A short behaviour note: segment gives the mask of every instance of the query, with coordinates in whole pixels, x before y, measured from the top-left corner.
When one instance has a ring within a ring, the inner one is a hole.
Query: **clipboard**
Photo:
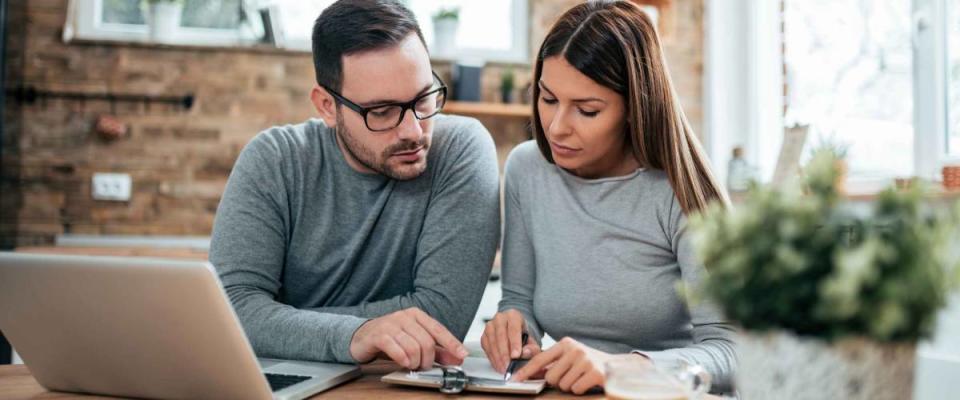
[[[543,391],[546,384],[544,380],[533,380],[522,382],[511,382],[503,380],[503,375],[496,372],[485,358],[475,357],[467,357],[462,366],[444,366],[425,371],[397,371],[382,377],[381,381],[386,383],[438,389],[443,393],[454,394],[466,391],[509,394],[517,394],[536,395]]]

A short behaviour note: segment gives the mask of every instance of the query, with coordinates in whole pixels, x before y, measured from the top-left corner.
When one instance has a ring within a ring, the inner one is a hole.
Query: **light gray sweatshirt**
[[[614,353],[642,352],[658,364],[669,364],[680,360],[703,365],[713,376],[715,386],[722,390],[729,387],[736,361],[732,327],[724,322],[716,308],[704,303],[691,307],[678,295],[677,286],[695,289],[706,274],[705,267],[696,261],[682,211],[664,171],[638,170],[626,176],[600,179],[582,179],[545,160],[534,141],[517,146],[508,157],[505,170],[505,225],[502,260],[503,292],[500,310],[516,309],[524,315],[531,334],[538,339],[545,333],[556,339],[570,337],[598,350]]]
[[[437,115],[426,171],[414,180],[397,181],[378,174],[362,174],[351,168],[338,148],[333,130],[318,120],[268,129],[254,138],[242,152],[233,169],[215,219],[210,256],[251,343],[259,356],[289,359],[354,362],[348,348],[354,331],[366,320],[414,306],[421,309],[443,324],[462,341],[477,310],[492,264],[500,232],[499,179],[495,147],[487,130],[474,119]]]

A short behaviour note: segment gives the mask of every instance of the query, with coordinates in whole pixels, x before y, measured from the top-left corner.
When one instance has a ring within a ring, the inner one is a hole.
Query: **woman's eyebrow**
[[[603,99],[595,97],[587,97],[583,98],[577,98],[570,100],[575,103],[592,102],[599,102],[607,104],[607,101]],[[547,87],[543,80],[539,81],[539,86],[544,90],[550,94],[555,96],[551,90]]]

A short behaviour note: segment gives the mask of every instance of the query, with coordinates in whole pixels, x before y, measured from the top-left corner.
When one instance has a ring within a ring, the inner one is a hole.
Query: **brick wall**
[[[64,44],[61,39],[68,0],[11,1],[6,79],[9,87],[22,84],[50,90],[175,95],[194,92],[197,102],[189,111],[158,105],[50,100],[30,105],[7,100],[0,194],[0,248],[51,243],[57,233],[121,234],[209,235],[215,210],[233,162],[245,143],[260,130],[275,124],[298,122],[315,115],[307,95],[313,82],[312,59],[307,53],[245,49],[196,49],[112,44]],[[702,0],[683,1],[670,5],[671,29],[664,41],[674,79],[691,122],[698,128],[701,120],[702,38]],[[133,193],[129,203],[92,201],[90,182],[93,172],[123,172],[133,176]],[[535,52],[553,20],[576,0],[531,0],[531,52]],[[516,143],[524,139],[526,122],[485,118],[503,156]],[[94,124],[101,115],[112,115],[129,126],[128,136],[116,140],[104,140],[94,133]],[[485,71],[485,100],[496,100],[501,66],[493,65]],[[529,82],[530,67],[514,66],[518,88]]]
[[[258,131],[273,124],[303,120],[312,114],[307,95],[313,76],[310,56],[292,52],[262,52],[234,49],[215,51],[111,45],[68,45],[59,40],[66,15],[67,0],[18,2],[22,18],[10,18],[23,24],[22,47],[11,52],[18,52],[23,61],[7,85],[26,84],[49,90],[154,94],[158,95],[194,93],[198,101],[189,112],[162,105],[51,100],[30,105],[12,104],[4,164],[13,166],[4,170],[4,208],[16,207],[15,222],[4,218],[3,229],[8,235],[14,223],[15,236],[4,235],[3,246],[49,243],[54,235],[64,233],[111,234],[209,234],[220,194],[232,165],[243,145]],[[133,191],[130,203],[92,201],[90,181],[93,172],[125,172],[133,177]],[[114,141],[103,140],[92,132],[97,117],[107,114],[116,117],[130,126],[128,136]],[[16,194],[6,191],[12,186]]]

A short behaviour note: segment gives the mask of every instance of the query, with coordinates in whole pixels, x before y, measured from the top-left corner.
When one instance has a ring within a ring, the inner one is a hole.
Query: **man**
[[[258,356],[354,363],[368,362],[382,353],[407,368],[429,368],[436,362],[461,363],[467,352],[459,340],[463,340],[479,304],[499,238],[499,182],[495,148],[488,132],[475,119],[438,115],[447,94],[442,82],[432,71],[428,53],[412,12],[394,0],[341,0],[328,7],[316,21],[312,37],[317,84],[310,95],[321,119],[267,129],[252,140],[241,153],[232,172],[216,216],[210,256]]]

